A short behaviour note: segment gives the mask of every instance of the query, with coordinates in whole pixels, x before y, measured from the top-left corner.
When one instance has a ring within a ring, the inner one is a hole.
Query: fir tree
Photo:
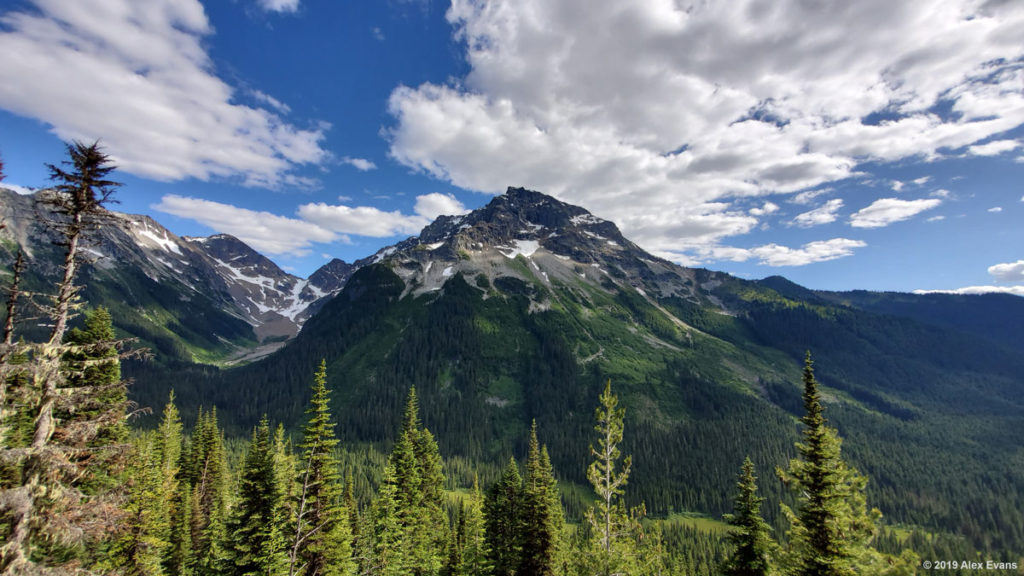
[[[784,511],[790,520],[788,563],[796,576],[854,576],[858,571],[858,558],[865,554],[874,531],[874,522],[881,514],[876,510],[868,511],[866,507],[865,490],[867,479],[845,463],[841,456],[841,441],[836,430],[827,426],[811,358],[808,351],[803,372],[803,402],[805,407],[803,441],[797,445],[799,457],[791,461],[788,472],[779,471],[780,476],[797,496],[798,509],[795,514],[784,506]]]
[[[313,393],[308,411],[309,419],[304,429],[302,449],[305,469],[301,473],[301,488],[296,508],[297,516],[289,554],[289,575],[300,574],[310,576],[340,576],[354,573],[355,565],[352,558],[351,537],[348,514],[343,505],[339,466],[333,452],[337,442],[329,407],[329,391],[326,385],[326,362],[322,360],[314,379]]]
[[[542,449],[537,438],[536,421],[531,427],[525,477],[521,500],[521,521],[523,529],[521,537],[521,550],[518,574],[522,575],[551,576],[555,573],[558,561],[558,547],[562,529],[562,521],[561,504],[546,447]]]
[[[231,524],[232,566],[231,573],[241,576],[269,576],[282,574],[287,571],[287,562],[285,537],[282,531],[284,516],[282,502],[281,486],[276,475],[275,456],[269,424],[265,415],[255,430],[239,480],[238,497]]]
[[[591,455],[596,458],[587,469],[587,476],[597,495],[597,503],[586,513],[591,530],[591,539],[593,570],[602,576],[623,573],[634,560],[636,553],[634,538],[638,525],[627,513],[622,498],[632,463],[632,456],[625,456],[619,470],[618,461],[621,454],[619,447],[623,439],[625,410],[618,407],[618,398],[612,394],[610,379],[599,399],[600,405],[595,414],[597,422],[598,442],[597,448],[590,447]]]
[[[748,457],[743,464],[737,485],[738,491],[735,501],[733,514],[725,516],[726,522],[735,528],[728,534],[728,540],[734,545],[735,549],[725,564],[722,571],[725,576],[768,576],[773,573],[772,566],[772,557],[776,546],[771,537],[771,528],[762,518],[760,510],[763,499],[757,495],[757,487],[753,462]]]
[[[228,560],[227,553],[228,473],[222,433],[217,422],[216,409],[200,416],[190,448],[191,463],[190,469],[192,492],[192,508],[190,521],[192,560],[191,568],[199,575],[215,574],[225,569]]]
[[[473,576],[489,574],[488,552],[485,521],[483,510],[484,499],[477,479],[474,474],[473,492],[464,504],[461,515],[460,532],[458,540],[460,548],[459,560],[454,573],[458,576]]]
[[[488,554],[487,558],[494,576],[512,576],[516,574],[521,561],[523,532],[523,523],[521,506],[523,489],[521,476],[514,458],[510,458],[501,479],[489,490],[484,502],[484,512],[486,527],[486,546]]]
[[[126,530],[115,552],[118,556],[126,574],[133,576],[158,576],[165,573],[163,563],[169,547],[170,515],[164,493],[164,476],[160,464],[161,456],[157,447],[159,439],[154,433],[148,433],[137,439],[132,455],[133,464],[129,472],[129,499],[127,505]]]

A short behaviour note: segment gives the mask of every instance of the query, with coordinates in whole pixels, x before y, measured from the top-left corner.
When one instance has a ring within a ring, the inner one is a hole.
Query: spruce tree
[[[866,479],[841,458],[841,441],[836,430],[827,425],[809,351],[806,356],[803,377],[804,392],[803,441],[797,444],[799,457],[790,461],[788,472],[779,471],[780,476],[797,496],[797,512],[783,508],[790,521],[788,561],[795,576],[853,576],[858,573],[858,558],[866,554],[869,542],[874,532],[874,522],[880,515],[877,510],[867,511],[865,494]]]
[[[494,576],[514,576],[519,569],[522,556],[523,535],[522,500],[522,480],[515,458],[510,458],[501,479],[491,487],[484,502],[484,511],[486,530],[486,546],[488,554],[487,558]]]
[[[525,476],[521,500],[521,523],[522,527],[520,560],[517,574],[524,575],[551,576],[555,573],[558,561],[558,548],[562,527],[561,505],[546,448],[542,449],[537,438],[536,421],[531,426]]]
[[[349,519],[342,500],[342,487],[338,462],[333,452],[337,442],[329,406],[330,394],[326,384],[326,363],[322,360],[314,378],[313,393],[307,413],[309,419],[304,429],[302,448],[304,469],[299,473],[301,477],[294,532],[291,538],[289,556],[289,575],[300,574],[311,576],[341,576],[355,573],[355,566],[352,555]]]
[[[239,576],[269,576],[287,573],[287,562],[285,536],[282,531],[285,518],[282,503],[281,485],[277,477],[274,447],[269,424],[265,415],[255,430],[239,480],[238,497],[231,523],[231,546],[232,564],[230,572]]]
[[[768,576],[772,574],[772,557],[776,546],[771,536],[771,529],[761,516],[761,505],[764,499],[758,496],[754,466],[749,457],[744,461],[737,485],[738,491],[735,501],[733,514],[725,516],[725,521],[733,527],[727,538],[735,548],[723,567],[722,573],[726,576]]]
[[[201,415],[195,429],[190,449],[190,478],[192,507],[190,520],[191,556],[191,568],[199,576],[218,573],[225,569],[228,561],[227,549],[228,473],[222,433],[217,422],[216,408],[209,412]]]

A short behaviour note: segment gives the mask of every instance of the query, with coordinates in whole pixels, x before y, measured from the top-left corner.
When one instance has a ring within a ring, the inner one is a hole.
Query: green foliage
[[[764,499],[758,495],[753,462],[748,458],[744,461],[737,485],[738,490],[734,506],[734,513],[724,518],[733,527],[728,536],[730,543],[734,546],[734,550],[723,567],[722,573],[726,576],[770,576],[773,572],[772,562],[777,546],[771,536],[772,529],[761,517],[761,505]]]
[[[313,576],[340,576],[354,573],[355,568],[351,552],[352,539],[348,513],[344,506],[339,466],[333,452],[338,441],[334,431],[335,425],[330,413],[325,362],[322,362],[314,377],[313,393],[308,412],[308,421],[303,432],[302,455],[305,469],[300,472],[301,482],[294,537],[291,543],[290,572]]]
[[[779,474],[797,495],[798,507],[796,514],[786,509],[791,525],[788,537],[789,545],[786,562],[791,572],[799,576],[853,576],[858,570],[875,530],[875,521],[881,516],[877,510],[867,511],[865,492],[867,478],[848,466],[841,456],[841,441],[836,431],[826,425],[818,385],[815,379],[811,357],[808,351],[803,374],[805,415],[802,420],[804,425],[803,442],[797,445],[800,457],[791,461],[788,470]]]
[[[126,574],[136,576],[158,576],[165,573],[163,563],[170,545],[170,502],[166,496],[165,476],[159,446],[161,439],[156,433],[150,432],[144,434],[135,441],[131,456],[132,465],[129,469],[129,498],[126,508],[126,529],[115,550],[115,554]]]
[[[281,480],[276,476],[280,470],[268,421],[264,418],[255,430],[239,481],[237,502],[230,521],[232,566],[229,573],[241,576],[276,575],[287,573],[286,541],[283,529],[285,521]]]
[[[510,458],[509,462],[500,480],[490,488],[484,501],[484,511],[486,530],[486,547],[488,554],[487,559],[494,576],[512,576],[516,574],[521,560],[523,542],[522,493],[522,479],[514,458]]]

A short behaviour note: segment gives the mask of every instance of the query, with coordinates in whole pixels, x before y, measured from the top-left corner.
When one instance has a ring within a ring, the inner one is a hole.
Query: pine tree
[[[636,555],[634,538],[639,524],[627,514],[622,498],[631,468],[632,456],[626,456],[618,470],[618,460],[621,454],[619,447],[623,439],[625,410],[618,407],[618,398],[612,394],[610,380],[599,398],[600,405],[595,414],[598,435],[598,448],[590,447],[591,455],[596,458],[587,469],[587,476],[597,495],[597,502],[586,514],[590,525],[593,569],[602,576],[609,576],[626,572]]]
[[[522,525],[521,552],[518,574],[523,575],[551,576],[555,573],[558,560],[558,547],[562,529],[561,505],[546,448],[541,447],[537,438],[536,421],[531,427],[525,477],[521,500],[521,521]]]
[[[516,574],[522,558],[523,519],[521,506],[522,500],[522,479],[515,459],[511,457],[501,478],[488,492],[484,502],[484,511],[486,530],[486,546],[488,553],[488,562],[491,566],[494,576],[512,576]]]
[[[757,495],[757,487],[753,462],[748,457],[743,464],[737,485],[738,491],[734,506],[734,514],[726,515],[725,519],[734,529],[728,534],[728,540],[736,547],[721,571],[726,576],[768,576],[773,573],[772,559],[776,546],[771,536],[771,528],[762,518],[760,510],[763,499]]]
[[[341,576],[355,573],[355,565],[352,557],[351,540],[348,513],[343,504],[339,465],[332,451],[337,443],[329,407],[329,391],[326,385],[326,362],[322,361],[315,375],[312,398],[307,412],[309,419],[304,429],[302,449],[305,469],[301,473],[301,488],[296,508],[297,516],[289,554],[289,575],[302,574],[310,576]]]
[[[841,441],[836,430],[827,426],[811,358],[808,351],[803,372],[803,402],[805,407],[803,441],[797,444],[799,458],[791,460],[788,472],[779,471],[780,476],[797,496],[798,508],[796,514],[784,506],[784,510],[791,523],[789,534],[789,562],[795,576],[852,576],[858,573],[858,558],[865,554],[875,529],[874,522],[881,515],[877,510],[867,511],[865,494],[866,479],[841,458]]]
[[[240,576],[269,576],[283,574],[287,571],[287,562],[285,537],[282,531],[283,514],[281,486],[276,476],[275,458],[269,423],[265,415],[255,430],[239,480],[238,499],[231,522],[231,550],[232,562],[231,573]]]

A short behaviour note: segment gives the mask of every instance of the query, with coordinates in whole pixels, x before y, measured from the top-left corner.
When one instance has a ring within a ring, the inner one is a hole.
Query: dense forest
[[[130,402],[120,363],[133,355],[130,344],[117,338],[106,309],[92,307],[77,324],[72,320],[82,307],[76,261],[84,234],[101,223],[102,207],[118,184],[107,178],[113,167],[96,144],[69,144],[67,167],[49,166],[56,185],[49,200],[63,217],[57,224],[65,252],[62,278],[47,309],[49,337],[28,343],[15,334],[13,319],[19,311],[21,265],[14,267],[0,358],[0,538],[0,568],[11,574],[376,575],[644,575],[648,574],[842,576],[860,574],[913,574],[928,562],[957,562],[946,573],[970,573],[965,559],[1008,574],[1020,571],[1018,557],[981,557],[969,538],[882,526],[880,511],[868,505],[868,480],[842,454],[839,430],[829,425],[809,353],[796,397],[779,383],[766,383],[801,421],[794,449],[776,445],[772,462],[737,459],[729,464],[727,499],[698,492],[677,497],[702,461],[666,459],[657,446],[630,443],[631,429],[655,425],[630,418],[606,378],[598,396],[581,395],[580,435],[560,439],[557,459],[543,442],[552,423],[535,421],[499,468],[464,453],[450,457],[423,423],[417,388],[407,388],[400,410],[387,411],[388,398],[368,408],[397,431],[385,452],[373,445],[340,443],[339,432],[358,424],[335,419],[330,384],[350,375],[329,375],[326,362],[304,375],[308,390],[299,431],[261,417],[246,441],[225,433],[217,406],[211,404],[190,415],[187,430],[172,393],[150,429],[130,428],[132,418],[148,408]],[[729,398],[708,395],[695,385],[687,401],[693,411],[720,412],[721,424],[709,430],[691,429],[692,434],[722,434],[747,449],[778,438],[759,438],[751,422],[774,413],[736,415],[726,410]],[[692,523],[670,516],[648,517],[645,500],[678,498],[681,510],[700,498],[730,510],[723,525],[706,518]],[[1006,542],[1021,541],[1006,518],[975,518],[1007,527]],[[416,373],[415,341],[397,361]],[[647,474],[674,478],[673,482],[642,482],[644,493],[631,490]],[[544,397],[546,388],[538,386],[535,402],[561,402],[562,396]],[[540,352],[557,357],[565,353],[557,341]],[[1005,506],[1008,519],[1021,510],[999,501],[990,510]],[[536,381],[560,381],[558,374],[536,374]],[[436,307],[436,314],[458,315],[458,308]],[[814,329],[814,318],[793,317]],[[717,465],[723,455],[705,455]]]

